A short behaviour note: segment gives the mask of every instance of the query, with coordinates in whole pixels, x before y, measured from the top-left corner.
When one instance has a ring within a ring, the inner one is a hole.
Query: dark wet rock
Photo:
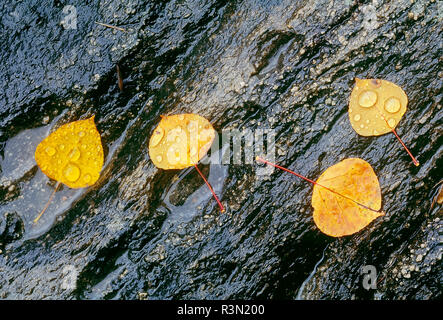
[[[5,213],[0,220],[0,250],[3,252],[5,246],[10,243],[19,239],[22,237],[24,231],[24,227],[23,223],[17,213]]]
[[[24,2],[4,1],[0,4],[1,56],[0,77],[5,85],[0,97],[0,216],[16,211],[15,226],[23,224],[18,234],[1,224],[0,234],[10,234],[0,256],[0,293],[2,298],[115,298],[126,299],[197,298],[422,299],[440,299],[441,293],[441,207],[430,208],[434,186],[441,178],[442,154],[442,7],[440,1],[291,1],[119,1],[97,2],[69,1],[77,12],[77,29],[66,29],[61,22],[66,16],[60,1],[33,0]],[[192,112],[207,117],[219,133],[227,128],[248,129],[272,129],[276,134],[276,162],[313,179],[328,167],[347,157],[360,157],[371,163],[379,178],[386,215],[354,235],[337,240],[322,234],[313,224],[310,198],[313,187],[281,171],[262,178],[255,173],[259,165],[199,165],[228,209],[223,215],[195,170],[167,171],[155,169],[146,151],[150,135],[162,114]],[[105,150],[105,163],[100,180],[91,188],[74,190],[62,187],[38,225],[31,223],[46,202],[55,184],[42,174],[32,159],[37,143],[61,124],[87,117],[94,113]],[[346,108],[355,78],[383,78],[401,86],[408,95],[410,107],[397,128],[400,136],[421,162],[416,168],[391,133],[378,137],[360,137],[351,129]],[[376,290],[363,289],[361,269],[365,264],[377,267],[380,282]],[[96,21],[126,28],[126,33],[96,25]],[[119,91],[116,63],[122,72],[124,91]]]

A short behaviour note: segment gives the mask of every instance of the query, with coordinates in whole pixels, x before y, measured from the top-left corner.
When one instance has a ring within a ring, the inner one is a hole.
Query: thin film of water
[[[177,206],[171,203],[171,195],[179,191],[178,188],[182,180],[195,169],[193,166],[182,171],[178,176],[177,180],[172,183],[162,196],[164,207],[169,213],[167,218],[164,222],[162,228],[162,233],[168,230],[178,223],[187,223],[197,216],[200,210],[196,210],[196,208],[204,206],[208,201],[212,201],[214,200],[206,184],[202,181],[201,187],[188,197],[183,205]],[[216,194],[221,194],[223,187],[223,185],[228,175],[228,166],[219,164],[211,164],[210,167],[209,175],[207,179]],[[229,145],[228,143],[214,153],[210,156],[220,159],[220,150],[223,155],[228,150]]]

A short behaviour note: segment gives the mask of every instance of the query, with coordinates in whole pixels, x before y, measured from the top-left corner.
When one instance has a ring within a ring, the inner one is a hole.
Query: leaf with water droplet
[[[419,162],[415,159],[396,133],[395,129],[398,124],[405,113],[407,109],[408,99],[406,93],[397,85],[387,80],[373,79],[361,79],[355,78],[356,84],[351,93],[348,112],[350,121],[352,127],[359,135],[366,136],[377,136],[385,134],[392,131],[411,157],[416,166]]]
[[[379,211],[381,207],[381,192],[377,176],[368,162],[358,158],[348,158],[326,169],[319,177],[314,186],[312,198],[312,205],[314,209],[313,218],[315,223],[322,232],[333,237],[339,237],[356,233],[365,227],[371,222],[378,217],[385,214]]]
[[[72,188],[83,188],[94,184],[99,177],[104,162],[104,158],[100,135],[94,123],[94,115],[88,119],[75,121],[62,126],[45,138],[37,147],[35,153],[35,158],[38,165],[47,176]]]
[[[150,139],[149,146],[149,152],[150,158],[156,167],[164,169],[184,169],[193,165],[202,177],[219,205],[222,212],[224,208],[210,185],[197,166],[198,161],[205,156],[212,144],[215,137],[215,130],[208,120],[196,114],[179,114],[177,115],[163,116],[160,122],[153,132]]]
[[[208,151],[212,144],[215,137],[215,131],[209,121],[199,115],[193,114],[181,114],[177,115],[163,116],[159,124],[154,130],[149,143],[149,150],[150,158],[157,167],[164,169],[183,169],[187,167],[194,166]]]
[[[389,81],[376,79],[366,79],[362,80],[357,78],[355,86],[351,93],[349,107],[349,119],[354,130],[359,134],[363,136],[376,136],[385,134],[389,132],[397,126],[407,109],[408,99],[405,92],[397,85]],[[368,125],[361,127],[361,123],[366,123],[366,119],[370,121]]]
[[[40,168],[48,177],[66,185],[71,188],[83,188],[92,185],[98,180],[104,161],[103,149],[100,135],[94,123],[94,115],[88,119],[75,121],[62,126],[45,138],[37,147],[35,153],[35,157],[37,164]],[[36,223],[49,204],[50,202],[34,221]]]

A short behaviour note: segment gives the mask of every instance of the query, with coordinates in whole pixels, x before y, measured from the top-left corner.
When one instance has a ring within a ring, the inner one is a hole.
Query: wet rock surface
[[[0,297],[8,299],[173,299],[283,298],[326,299],[439,299],[442,295],[442,231],[441,206],[430,206],[441,176],[442,156],[442,31],[443,5],[441,1],[170,1],[103,1],[91,3],[72,1],[68,11],[61,1],[34,0],[25,2],[3,1],[0,5],[1,57],[0,74],[4,87],[0,99]],[[359,157],[371,163],[380,180],[385,214],[356,235],[335,239],[322,234],[314,225],[310,200],[312,186],[281,171],[260,178],[255,172],[259,165],[199,165],[228,210],[222,215],[196,170],[166,171],[157,169],[149,159],[147,144],[161,114],[185,113],[196,113],[208,118],[218,132],[227,129],[271,129],[276,133],[276,162],[313,179],[330,166],[347,157]],[[99,180],[93,187],[81,189],[60,188],[38,225],[31,224],[56,186],[37,168],[33,155],[38,142],[62,124],[94,115],[105,151],[105,163]],[[350,126],[346,105],[356,77],[386,79],[400,85],[408,95],[409,107],[396,130],[422,165],[416,168],[391,133],[378,137],[359,137]],[[378,273],[377,289],[365,290],[362,285],[362,266],[374,265]],[[119,89],[116,68],[117,63],[123,76],[123,92]],[[94,22],[102,22],[125,28],[125,32],[104,27]],[[76,24],[66,19],[75,12]]]

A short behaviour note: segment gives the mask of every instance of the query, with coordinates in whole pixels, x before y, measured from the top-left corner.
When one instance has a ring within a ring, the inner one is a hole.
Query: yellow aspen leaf
[[[315,223],[322,232],[333,237],[339,237],[353,234],[361,230],[378,217],[385,214],[379,211],[381,207],[381,191],[377,177],[369,163],[359,158],[348,158],[326,169],[319,177],[314,186],[312,198],[312,205],[314,209],[313,218]]]
[[[62,126],[45,138],[37,147],[35,153],[35,158],[38,165],[43,172],[50,178],[60,182],[71,188],[82,188],[92,185],[98,180],[104,161],[103,149],[100,135],[94,123],[94,115],[88,119],[75,121]]]
[[[149,142],[149,153],[151,160],[156,167],[167,170],[174,169],[183,169],[192,166],[194,166],[207,185],[219,205],[221,212],[226,211],[211,186],[197,166],[198,161],[205,156],[212,144],[215,137],[215,130],[208,120],[196,114],[177,114],[179,115],[161,116],[161,121],[154,130]]]
[[[392,132],[400,142],[411,158],[416,166],[420,164],[415,158],[394,130],[407,110],[408,99],[406,93],[397,85],[387,80],[373,79],[361,79],[355,78],[356,85],[351,92],[348,113],[352,128],[360,135],[365,136],[377,136]]]
[[[385,80],[373,79],[366,79],[362,80],[357,78],[355,86],[351,93],[349,107],[349,119],[354,130],[359,134],[363,136],[377,136],[385,134],[393,130],[397,126],[407,109],[408,99],[406,94],[400,87],[393,83]]]
[[[177,115],[163,116],[159,124],[154,130],[149,143],[149,154],[152,161],[158,168],[167,169],[181,169],[195,165],[208,151],[212,144],[215,137],[215,131],[209,121],[199,115],[193,114],[181,114]]]

